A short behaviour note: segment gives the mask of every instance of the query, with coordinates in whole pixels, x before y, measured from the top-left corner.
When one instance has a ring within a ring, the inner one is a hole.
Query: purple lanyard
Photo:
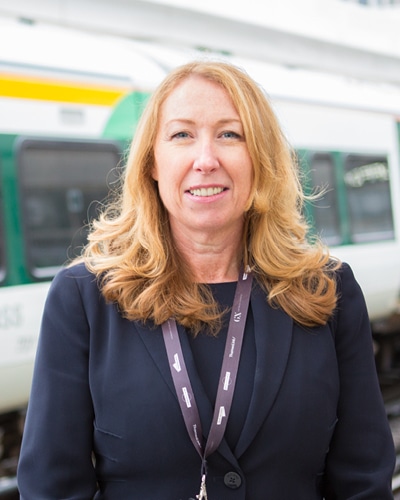
[[[175,320],[171,318],[162,324],[163,335],[175,388],[187,430],[191,440],[202,460],[204,471],[206,458],[217,449],[224,435],[231,407],[235,386],[248,308],[250,300],[252,277],[250,272],[241,270],[235,294],[229,325],[214,412],[212,423],[205,447],[203,446],[202,429],[198,409],[185,363]]]

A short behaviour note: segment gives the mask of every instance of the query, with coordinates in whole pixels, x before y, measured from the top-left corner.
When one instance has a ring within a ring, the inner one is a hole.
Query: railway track
[[[0,478],[0,499],[3,500],[18,500],[19,496],[18,492],[17,485],[16,477],[9,477],[11,478],[3,477],[5,478]]]
[[[400,500],[400,480],[398,476],[394,476],[392,484],[392,488],[394,500]]]
[[[395,470],[392,481],[392,489],[394,497],[395,500],[400,500],[400,451],[398,447],[398,443],[396,443],[396,439],[394,435],[397,453],[396,460],[396,465]],[[398,424],[399,430],[400,428],[400,417],[397,424],[396,422],[396,427]]]
[[[400,377],[396,377],[397,380],[386,386],[383,386],[382,392],[385,404],[386,412],[387,413],[396,451],[396,464],[392,482],[392,488],[394,500],[400,500]]]

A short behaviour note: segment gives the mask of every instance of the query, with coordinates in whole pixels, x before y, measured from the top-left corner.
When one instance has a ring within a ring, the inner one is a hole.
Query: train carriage
[[[306,189],[325,188],[324,197],[305,208],[314,228],[330,246],[333,254],[350,263],[364,291],[371,320],[380,325],[388,321],[398,307],[400,284],[400,89],[391,86],[263,63],[234,57],[86,34],[38,25],[28,26],[3,20],[0,27],[0,426],[15,433],[15,420],[27,406],[41,313],[50,281],[59,268],[80,251],[86,236],[85,227],[117,183],[127,146],[147,97],[169,69],[194,57],[227,59],[247,70],[268,92],[288,138],[297,151]],[[390,357],[384,368],[390,370]]]

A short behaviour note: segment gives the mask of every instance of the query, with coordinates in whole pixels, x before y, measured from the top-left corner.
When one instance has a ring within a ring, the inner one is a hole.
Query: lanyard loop
[[[192,443],[202,459],[202,463],[205,464],[206,458],[216,450],[223,439],[231,407],[236,381],[251,291],[252,277],[250,272],[241,270],[232,308],[217,394],[212,423],[205,447],[204,446],[199,412],[184,359],[178,332],[175,320],[171,318],[161,325],[172,377],[186,427]]]

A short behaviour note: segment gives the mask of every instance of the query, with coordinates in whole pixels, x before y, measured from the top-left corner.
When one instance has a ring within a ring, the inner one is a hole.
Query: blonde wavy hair
[[[254,180],[245,217],[245,229],[243,239],[243,261],[250,266],[257,280],[266,291],[271,305],[281,308],[297,322],[305,326],[313,326],[326,323],[336,305],[336,287],[334,271],[340,264],[331,259],[327,250],[318,240],[311,242],[307,240],[308,229],[302,214],[302,207],[305,200],[294,155],[283,134],[276,117],[262,89],[242,70],[226,62],[196,61],[180,67],[170,73],[152,95],[141,118],[131,145],[119,198],[114,204],[109,205],[93,224],[83,256],[86,266],[98,277],[103,295],[108,301],[117,303],[124,316],[131,320],[153,321],[157,326],[172,317],[196,334],[204,325],[213,333],[218,332],[222,315],[207,286],[195,282],[188,266],[174,248],[167,213],[158,194],[157,183],[153,180],[154,148],[158,127],[161,106],[178,84],[193,74],[220,84],[229,95],[242,121],[246,142],[252,162]]]

